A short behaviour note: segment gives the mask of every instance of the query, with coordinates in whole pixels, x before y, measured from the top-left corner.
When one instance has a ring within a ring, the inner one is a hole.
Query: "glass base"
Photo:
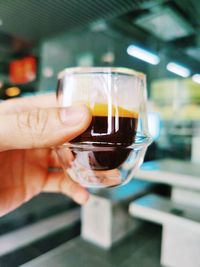
[[[87,146],[77,145],[73,147],[70,143],[70,149],[68,145],[64,145],[56,148],[57,153],[60,160],[62,164],[64,170],[74,181],[87,188],[98,188],[113,187],[121,185],[126,183],[132,179],[143,160],[147,146],[145,143],[139,146],[133,146],[124,148],[116,149],[116,147],[91,146]]]

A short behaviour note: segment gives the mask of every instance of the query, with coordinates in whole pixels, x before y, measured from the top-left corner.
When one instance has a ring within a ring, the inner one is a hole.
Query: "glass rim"
[[[136,71],[132,69],[123,67],[69,67],[71,68],[66,68],[57,74],[58,79],[63,79],[66,74],[78,74],[97,73],[110,73],[123,74],[129,76],[135,76],[141,79],[143,79],[147,76],[144,73]]]

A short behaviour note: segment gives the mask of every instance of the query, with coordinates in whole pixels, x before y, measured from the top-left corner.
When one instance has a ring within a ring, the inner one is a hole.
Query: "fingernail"
[[[84,106],[74,106],[70,107],[64,108],[61,110],[61,119],[63,123],[70,126],[74,126],[80,123],[82,123],[81,122],[87,114],[86,113],[86,107]]]

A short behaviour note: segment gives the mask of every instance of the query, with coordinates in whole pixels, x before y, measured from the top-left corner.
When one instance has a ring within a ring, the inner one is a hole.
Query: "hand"
[[[0,119],[1,123],[0,132],[0,215],[3,215],[12,210],[41,192],[60,192],[66,194],[72,198],[77,202],[81,204],[85,203],[89,197],[89,193],[81,186],[59,171],[55,172],[49,172],[49,168],[54,167],[59,168],[60,166],[56,155],[51,147],[64,143],[74,138],[84,131],[89,126],[91,119],[91,114],[85,106],[70,107],[61,109],[56,107],[56,102],[54,94],[34,97],[9,100],[0,104]]]

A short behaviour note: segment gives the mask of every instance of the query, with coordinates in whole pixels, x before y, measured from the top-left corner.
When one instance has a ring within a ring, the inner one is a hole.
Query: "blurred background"
[[[112,194],[122,194],[125,200],[127,213],[125,217],[134,215],[134,209],[147,208],[146,214],[151,211],[149,217],[138,212],[135,216],[139,218],[140,228],[127,234],[128,238],[110,250],[99,248],[96,240],[94,246],[79,238],[81,221],[79,207],[66,197],[60,195],[42,194],[12,213],[0,219],[0,266],[18,266],[24,263],[28,266],[51,266],[79,266],[77,254],[78,249],[83,266],[134,266],[138,267],[175,266],[200,266],[199,252],[200,242],[199,206],[200,202],[200,166],[200,99],[200,1],[196,0],[90,0],[7,0],[0,2],[0,99],[4,100],[16,97],[23,97],[56,91],[57,74],[66,67],[83,66],[118,66],[131,68],[145,73],[147,77],[149,127],[154,141],[147,151],[144,167],[138,175],[136,182],[121,191],[112,191]],[[182,233],[176,238],[180,243],[168,239],[175,235],[171,232],[164,237],[162,230],[166,222],[163,217],[176,220],[181,224],[175,230],[175,234],[183,225]],[[117,210],[121,204],[120,196],[116,208],[111,197],[107,191],[105,196],[100,194],[99,199],[107,199]],[[173,255],[169,248],[173,242],[185,256]],[[183,240],[179,237],[194,228],[198,230],[193,235]],[[137,198],[142,195],[148,196],[150,191],[154,197],[140,203]],[[161,220],[152,220],[154,212],[160,212]],[[135,198],[137,207],[133,206],[133,212],[127,208],[132,200],[134,205]],[[58,260],[52,263],[52,259],[59,254]],[[59,253],[54,251],[61,245]],[[188,228],[184,228],[186,219]],[[186,245],[181,250],[181,244]],[[194,235],[197,239],[193,240]]]

